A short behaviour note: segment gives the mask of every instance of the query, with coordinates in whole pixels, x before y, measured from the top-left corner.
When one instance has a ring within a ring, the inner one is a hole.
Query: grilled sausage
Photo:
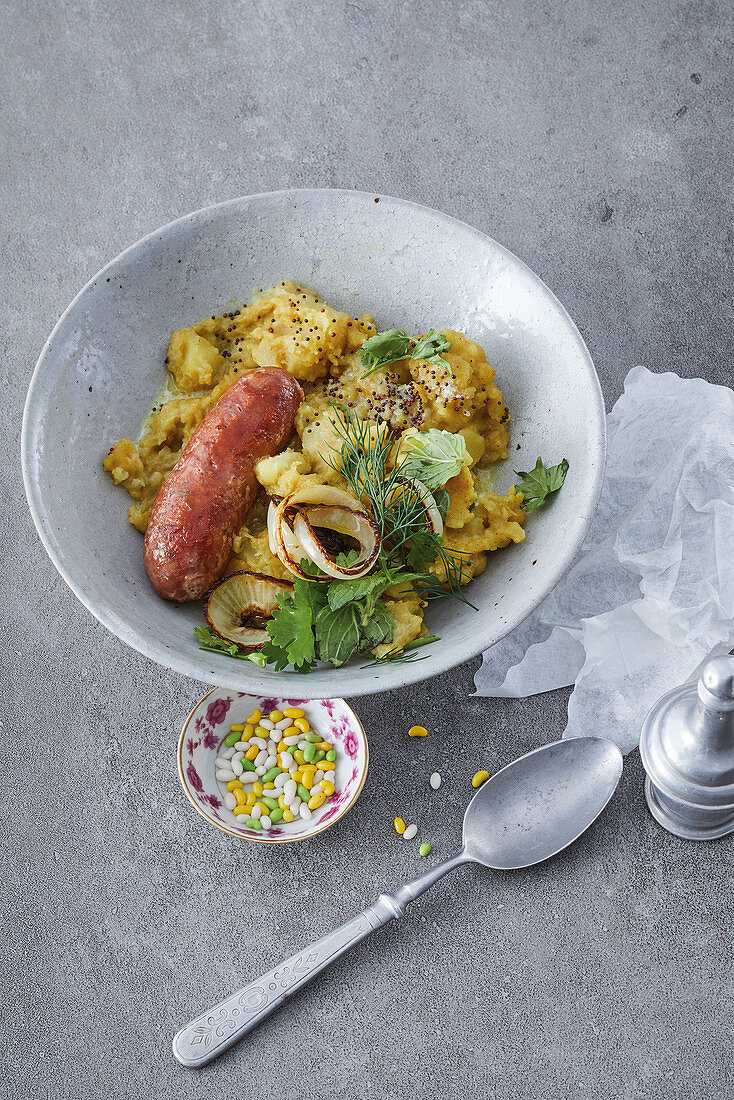
[[[295,379],[282,369],[257,368],[246,373],[225,392],[196,429],[153,503],[144,543],[144,568],[156,592],[166,599],[184,602],[201,598],[224,571],[232,553],[233,537],[242,525],[259,489],[254,470],[258,459],[278,453],[293,435],[296,410],[305,396]]]

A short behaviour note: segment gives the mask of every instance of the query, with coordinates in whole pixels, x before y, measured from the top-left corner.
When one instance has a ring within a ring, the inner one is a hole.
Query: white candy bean
[[[236,758],[233,758],[231,764],[231,768],[237,777],[243,774],[244,769],[242,764],[240,760]]]
[[[243,773],[239,776],[239,780],[243,785],[253,783],[257,780],[258,776],[256,771],[243,771]]]
[[[256,767],[255,774],[258,778],[265,774],[268,769],[263,765]]]
[[[224,799],[223,799],[225,807],[229,810],[233,810],[237,804],[235,797],[232,793],[228,792],[224,795]]]
[[[309,743],[309,742],[304,739],[299,741],[298,746],[299,749],[304,750],[308,747]]]
[[[263,747],[255,759],[254,762],[256,768],[264,765],[268,757],[268,751]]]
[[[220,770],[216,772],[216,779],[220,782],[226,783],[237,778],[235,774],[230,768],[224,770]]]
[[[290,767],[288,770],[290,775],[293,775],[298,769],[298,765],[294,762]]]
[[[294,762],[292,755],[288,752],[285,751],[280,754],[280,759],[281,765],[284,769],[289,770]]]
[[[259,719],[258,725],[262,728],[266,729],[271,730],[275,728],[275,724],[271,720],[266,718]]]
[[[324,777],[324,772],[320,769],[315,772],[312,786],[316,786]]]
[[[301,739],[301,735],[300,733],[296,735],[293,735],[283,738],[284,743],[289,746],[296,745]]]
[[[249,746],[247,742],[239,741],[235,743],[234,749],[238,751],[246,751]]]
[[[262,815],[260,818],[260,822],[263,829],[269,829],[272,823],[270,817],[267,815]]]
[[[289,807],[291,811],[295,815],[299,809],[302,803],[300,798],[297,794],[291,802]]]
[[[438,772],[434,772],[430,777],[430,785],[433,790],[437,790],[440,788],[442,781],[442,777]]]
[[[215,759],[215,765],[220,768],[227,769],[230,767],[230,760],[228,757],[220,756]]]
[[[403,834],[403,839],[408,840],[412,840],[417,834],[417,825],[413,823],[407,826]]]
[[[274,755],[268,755],[264,762],[266,769],[269,769],[277,765],[277,757]]]
[[[256,804],[252,808],[250,812],[250,817],[256,820],[260,818],[262,812],[261,807]]]
[[[280,730],[287,728],[291,725],[293,720],[289,718],[283,718],[275,724],[275,729]]]
[[[312,812],[308,807],[306,803],[301,803],[299,811],[299,815],[302,819],[306,820],[310,820],[312,816]]]
[[[267,741],[261,737],[254,736],[250,738],[249,745],[253,744],[258,746],[261,750],[265,750],[267,747]]]
[[[220,754],[223,758],[227,759],[231,759],[235,752],[235,748],[228,748]]]
[[[281,772],[274,780],[274,785],[276,789],[280,788],[284,788],[285,784],[289,781],[288,772]]]
[[[267,746],[268,751],[270,755],[275,754],[277,750],[277,746],[278,742],[269,739]]]

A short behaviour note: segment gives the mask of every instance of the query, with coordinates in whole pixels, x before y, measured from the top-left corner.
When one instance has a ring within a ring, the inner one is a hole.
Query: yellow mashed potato
[[[234,541],[234,552],[227,571],[251,570],[290,580],[290,574],[269,548],[264,522],[268,496],[281,497],[305,483],[349,486],[328,461],[341,446],[334,424],[334,400],[349,406],[362,418],[388,423],[400,441],[408,430],[436,428],[462,434],[466,443],[465,466],[447,485],[450,497],[443,535],[444,547],[458,554],[465,583],[484,570],[487,553],[524,540],[522,497],[513,487],[503,496],[488,491],[485,470],[508,456],[508,411],[482,347],[459,332],[442,329],[452,346],[442,354],[451,368],[410,359],[394,363],[365,379],[358,348],[377,331],[370,315],[354,318],[333,308],[310,289],[286,282],[258,296],[250,305],[173,333],[166,360],[169,378],[166,389],[146,419],[137,444],[125,438],[115,444],[104,459],[104,468],[132,499],[128,520],[144,533],[153,501],[192,433],[225,390],[246,371],[259,366],[283,368],[300,381],[306,397],[297,414],[295,435],[286,451],[257,463],[256,475],[264,490]],[[384,599],[396,623],[392,642],[375,650],[378,656],[423,634],[423,602],[408,584],[389,590]],[[438,562],[429,568],[440,577],[443,568]]]

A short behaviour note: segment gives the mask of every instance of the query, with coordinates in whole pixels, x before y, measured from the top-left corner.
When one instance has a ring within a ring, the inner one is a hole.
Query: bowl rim
[[[585,342],[573,319],[555,294],[528,265],[498,241],[468,223],[421,203],[377,192],[345,188],[290,188],[238,196],[205,206],[165,223],[126,247],[98,270],[83,286],[62,313],[45,342],[31,377],[25,401],[21,432],[21,466],[28,507],[41,542],[61,577],[86,609],[119,640],[162,667],[204,683],[232,685],[230,690],[268,693],[278,689],[254,664],[244,680],[242,668],[229,679],[225,670],[207,672],[196,666],[192,658],[162,651],[164,647],[143,637],[112,610],[96,604],[86,593],[57,552],[51,533],[44,528],[42,499],[37,481],[33,477],[33,427],[31,414],[45,359],[50,353],[55,336],[82,296],[114,265],[174,227],[243,202],[323,195],[374,200],[375,196],[388,203],[421,211],[488,244],[520,268],[527,278],[555,305],[578,343],[584,369],[594,398],[590,422],[593,432],[591,451],[598,457],[585,507],[575,539],[562,547],[543,593],[532,599],[526,608],[507,619],[501,637],[492,641],[482,640],[481,631],[474,632],[464,646],[453,646],[442,655],[440,648],[431,654],[430,669],[423,671],[422,660],[377,671],[374,680],[356,684],[349,697],[368,695],[412,685],[437,676],[472,659],[509,634],[528,618],[556,587],[581,549],[594,517],[603,486],[607,457],[607,432],[605,404],[597,372]],[[323,688],[310,689],[305,681],[298,691],[305,698],[325,698]],[[326,668],[318,670],[327,675],[333,670]]]
[[[214,687],[197,701],[185,719],[178,739],[177,752],[177,768],[180,781],[186,797],[200,815],[211,825],[223,832],[240,840],[269,845],[294,843],[308,840],[323,833],[342,819],[354,805],[365,784],[369,765],[369,743],[363,724],[353,707],[343,698],[335,698],[329,701],[342,704],[349,712],[361,735],[365,756],[361,777],[355,791],[349,800],[334,818],[302,836],[271,836],[246,835],[217,821],[206,812],[193,797],[185,778],[182,759],[185,737],[190,723],[195,713],[208,697],[216,692],[231,689],[220,687]],[[309,702],[323,702],[323,699],[314,699]],[[243,695],[256,693],[242,692]]]

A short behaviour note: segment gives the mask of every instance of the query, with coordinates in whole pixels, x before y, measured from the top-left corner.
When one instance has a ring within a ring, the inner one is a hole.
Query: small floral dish
[[[358,797],[366,778],[369,752],[365,732],[356,714],[343,699],[309,700],[271,698],[216,687],[199,701],[185,721],[178,743],[178,771],[185,794],[196,809],[211,825],[237,838],[267,844],[287,843],[312,837],[326,830],[346,814]],[[333,746],[336,754],[333,795],[314,811],[308,821],[299,817],[291,822],[274,824],[264,833],[245,827],[245,817],[238,817],[225,805],[226,785],[217,778],[215,762],[226,749],[224,743],[233,725],[245,726],[247,718],[258,709],[264,717],[274,710],[284,711],[291,708],[300,708],[311,727]]]

